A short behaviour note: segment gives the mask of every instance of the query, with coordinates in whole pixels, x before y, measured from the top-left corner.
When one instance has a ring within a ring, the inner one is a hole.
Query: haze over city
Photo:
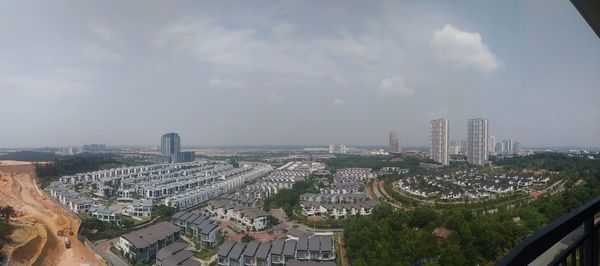
[[[62,146],[101,143],[112,145],[159,145],[159,135],[173,131],[180,133],[186,145],[263,145],[344,143],[349,144],[386,144],[389,130],[397,130],[403,145],[428,145],[430,119],[444,118],[449,121],[450,139],[466,139],[467,119],[483,116],[489,120],[489,133],[500,138],[515,138],[528,147],[566,145],[600,146],[600,116],[599,91],[600,48],[597,37],[569,1],[470,2],[450,3],[440,1],[401,3],[395,1],[346,3],[330,2],[213,2],[180,1],[176,3],[155,1],[107,3],[85,3],[77,1],[40,2],[7,1],[0,3],[0,85],[2,124],[0,147]]]

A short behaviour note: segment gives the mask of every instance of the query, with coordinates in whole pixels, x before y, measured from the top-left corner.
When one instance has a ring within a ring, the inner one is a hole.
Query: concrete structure
[[[153,225],[122,235],[116,245],[117,248],[122,251],[124,256],[132,262],[143,261],[148,261],[155,258],[159,250],[173,243],[180,238],[180,227],[168,222],[160,222]]]
[[[392,153],[399,153],[401,152],[400,141],[398,134],[396,131],[390,131],[389,134],[389,152]]]
[[[180,140],[180,136],[176,133],[167,133],[162,136],[161,141],[161,156],[169,158],[175,154],[175,156],[180,153],[181,149]]]
[[[489,136],[488,143],[488,154],[491,155],[496,155],[496,137],[494,136]]]
[[[449,163],[449,154],[448,150],[449,134],[449,125],[448,120],[442,119],[435,120],[430,120],[430,158],[435,161],[447,166]]]
[[[488,161],[488,120],[481,118],[468,119],[467,144],[467,159],[468,163],[476,165],[486,165]]]
[[[184,152],[180,152],[172,155],[172,162],[193,162],[195,159],[196,154],[192,151],[188,151]],[[173,160],[173,158],[175,155],[175,160]]]
[[[349,150],[346,145],[342,144],[340,146],[339,152],[343,154],[347,153]]]

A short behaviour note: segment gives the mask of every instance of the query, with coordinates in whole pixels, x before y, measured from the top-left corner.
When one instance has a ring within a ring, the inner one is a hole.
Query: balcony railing
[[[499,261],[496,265],[527,265],[533,263],[538,264],[561,265],[598,265],[599,259],[599,247],[598,243],[599,235],[599,227],[596,223],[595,216],[600,210],[600,197],[599,197],[584,204],[575,210],[557,220],[526,238]]]

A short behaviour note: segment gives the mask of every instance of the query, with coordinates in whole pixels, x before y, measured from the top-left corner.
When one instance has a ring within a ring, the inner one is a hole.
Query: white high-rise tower
[[[448,120],[442,119],[435,120],[430,120],[430,158],[444,165],[449,165],[448,141],[449,143],[449,125]]]
[[[467,161],[472,164],[479,165],[485,165],[488,160],[488,120],[481,118],[468,119],[467,146]]]

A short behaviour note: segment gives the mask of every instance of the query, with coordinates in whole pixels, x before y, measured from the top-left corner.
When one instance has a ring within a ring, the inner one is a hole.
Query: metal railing
[[[532,263],[539,264],[536,260],[543,256],[547,259],[547,263],[551,265],[598,265],[599,259],[599,247],[598,243],[599,235],[599,227],[595,220],[595,216],[600,210],[600,197],[588,202],[526,238],[499,261],[495,265],[527,265]],[[560,242],[566,247],[560,247],[554,246]]]

